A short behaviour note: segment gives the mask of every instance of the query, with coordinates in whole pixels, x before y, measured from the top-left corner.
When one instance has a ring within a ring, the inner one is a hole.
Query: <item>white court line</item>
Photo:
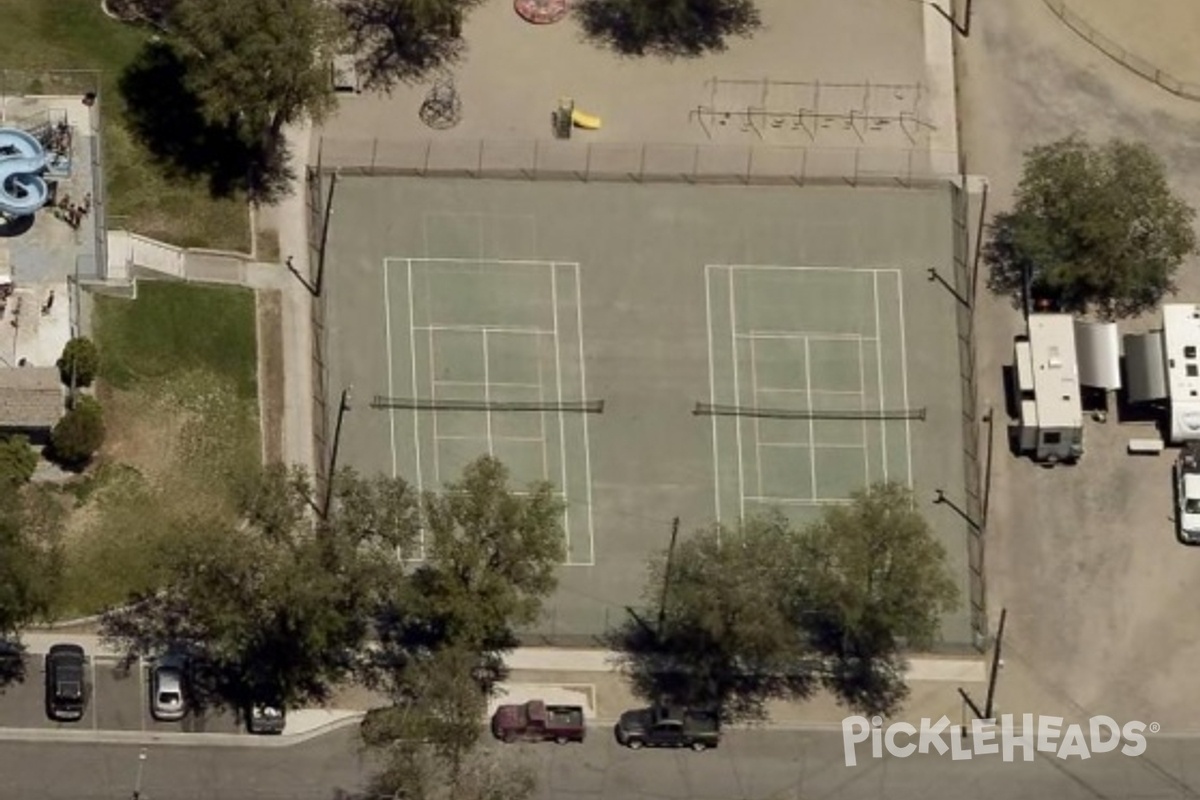
[[[878,284],[878,275],[873,277],[873,298],[875,321],[877,364],[879,387],[879,411],[885,410],[885,389],[883,381],[883,359],[880,339],[882,334],[881,329]],[[888,480],[888,457],[886,421],[882,421],[880,425],[883,482]]]
[[[443,442],[444,441],[469,441],[476,442],[485,441],[480,437],[476,436],[456,435],[439,435],[435,437],[435,441]],[[503,437],[497,437],[497,441],[503,439]]]
[[[825,332],[803,331],[754,330],[749,332],[735,334],[738,339],[757,339],[780,340],[806,339],[825,341],[855,341],[865,338],[858,334],[829,333]]]
[[[481,338],[482,342],[484,365],[484,385],[485,405],[490,403],[490,393],[491,389],[489,376],[490,376],[489,354],[488,347],[488,333],[484,331]],[[487,451],[490,456],[494,456],[494,448],[492,430],[492,416],[490,408],[485,409],[485,418],[487,441]]]
[[[393,373],[393,348],[391,327],[390,296],[388,276],[388,264],[386,259],[383,266],[383,292],[385,309],[385,346],[387,362],[387,382],[389,396],[395,396]],[[395,409],[389,407],[388,411],[390,432],[390,441],[392,472],[393,479],[398,478],[395,414]],[[410,340],[413,335],[410,329]]]
[[[435,387],[440,386],[469,387],[478,387],[486,385],[480,382],[448,380],[439,380],[435,379],[432,383]],[[509,388],[536,389],[541,388],[536,384],[531,384],[512,382],[490,382],[487,384],[494,388],[498,387]]]
[[[744,499],[751,502],[770,504],[811,506],[824,505],[849,505],[854,501],[849,498],[800,498],[765,496],[752,496]]]
[[[437,400],[436,386],[433,382],[433,378],[437,373],[435,354],[434,331],[428,331],[428,337],[430,390],[432,402]],[[435,474],[435,481],[438,488],[442,487],[442,480],[440,474],[440,454],[439,449],[435,444],[433,455],[433,462]],[[435,408],[429,410],[435,443],[438,439],[438,412]],[[414,394],[419,395],[414,384]]]
[[[494,436],[494,442],[514,442],[525,443],[541,442],[545,441],[541,437],[523,436]]]
[[[906,323],[904,312],[902,277],[898,272],[896,276],[897,286],[897,298],[899,313],[902,378],[902,389],[905,409],[909,407],[906,337],[905,331]],[[906,418],[904,422],[905,427],[907,470],[907,484],[911,491],[913,487],[912,451],[911,430],[911,420]]]
[[[865,358],[861,338],[858,344],[858,352],[860,383],[860,411],[866,411],[865,372]],[[869,440],[867,422],[864,415],[862,422],[864,461],[864,486],[870,486],[870,460],[868,442]]]
[[[595,549],[593,517],[592,488],[592,481],[590,461],[590,439],[588,415],[583,416],[585,463],[585,471],[586,491],[588,507],[588,528],[590,561],[593,565],[595,561]],[[580,264],[574,263],[576,290],[577,318],[577,328],[579,343],[579,363],[581,387],[581,397],[587,398],[586,381],[586,366],[584,353]]]
[[[547,412],[543,411],[538,414],[541,437],[541,450],[543,463],[542,474],[543,480],[550,481],[547,446],[546,423]],[[541,355],[540,343],[537,344],[539,348],[535,357],[539,382],[537,386],[539,404],[545,404],[545,397],[543,367]]]
[[[715,265],[729,270],[756,271],[819,271],[845,273],[900,273],[898,268],[858,268],[831,266],[801,266],[754,264],[727,264],[725,265]]]
[[[816,448],[839,449],[865,449],[865,445],[861,444],[845,443],[818,443],[812,446]],[[809,448],[810,444],[795,442],[763,442],[760,447],[789,448],[801,449],[804,448]]]
[[[738,360],[739,354],[736,335],[737,329],[735,299],[734,271],[729,269],[729,301],[733,372],[736,405],[741,405],[740,382],[738,372]],[[736,435],[739,496],[739,522],[745,518],[745,491],[742,436],[741,431],[741,417],[734,417]]]
[[[563,399],[562,370],[559,331],[557,277],[557,267],[552,264],[550,269],[551,281],[551,296],[554,333],[555,375],[558,401],[561,406]],[[564,494],[568,491],[565,440],[565,422],[564,413],[561,409],[557,412],[560,432],[560,461],[562,490]],[[569,558],[572,542],[570,520],[570,503],[565,503],[564,508],[564,528],[566,551]]]
[[[532,326],[520,326],[453,324],[437,324],[437,325],[416,326],[415,330],[420,330],[436,332],[460,332],[479,333],[484,332],[510,334],[543,335],[548,336],[554,332]]]
[[[413,393],[418,393],[418,387],[413,282],[413,266],[410,260],[407,265],[407,276],[408,298],[410,333],[410,350]],[[423,478],[421,464],[421,446],[418,409],[413,409],[414,437],[415,469],[418,488],[418,497],[424,497]],[[422,524],[419,537],[421,558],[424,559],[426,553],[425,530]],[[435,462],[437,457],[437,447],[435,442],[434,453]],[[436,438],[436,421],[434,432]]]
[[[705,265],[706,322],[706,329],[708,345],[708,362],[710,377],[710,404],[716,406],[715,387],[714,346],[713,325],[713,314],[711,292],[711,265]],[[715,414],[712,419],[712,433],[714,476],[715,513],[717,522],[721,522],[721,506],[720,497],[721,493],[718,426]]]
[[[759,389],[759,394],[777,393],[780,394],[805,394],[822,395],[855,396],[861,396],[865,394],[861,391],[845,390],[826,390],[812,389],[810,393],[808,389],[786,388],[763,387]]]
[[[815,420],[810,417],[809,421],[810,463],[811,493],[814,498],[817,494],[817,476],[815,434]],[[808,399],[807,403],[809,410],[813,410],[811,384],[811,361],[809,341],[805,337],[804,342],[805,370],[805,378]]]
[[[578,268],[578,262],[563,262],[543,260],[513,259],[503,259],[481,258],[477,259],[461,258],[434,258],[424,258],[410,259],[414,261],[437,263],[488,264],[501,265],[519,265],[548,266],[552,268],[556,265],[573,266]]]
[[[758,494],[763,494],[763,486],[761,452],[759,445],[761,441],[761,433],[760,418],[756,416],[753,420],[755,440],[755,450],[757,485]],[[754,339],[750,338],[751,359],[752,397],[755,407],[759,406],[758,398],[759,394],[757,380],[757,359]]]

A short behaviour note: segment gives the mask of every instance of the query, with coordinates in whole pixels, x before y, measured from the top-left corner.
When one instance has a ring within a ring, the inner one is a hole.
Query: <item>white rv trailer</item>
[[[1170,407],[1170,441],[1174,443],[1200,439],[1200,306],[1193,304],[1164,304],[1162,308],[1163,327],[1162,334],[1164,370]]]
[[[1083,454],[1083,416],[1075,336],[1075,321],[1070,314],[1035,313],[1028,317],[1028,335],[1016,338],[1014,360],[1020,413],[1017,434],[1018,449],[1035,460],[1051,463],[1076,461]]]

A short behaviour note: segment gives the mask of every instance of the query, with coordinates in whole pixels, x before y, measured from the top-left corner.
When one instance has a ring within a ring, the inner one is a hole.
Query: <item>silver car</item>
[[[151,683],[150,711],[154,719],[165,722],[178,721],[187,714],[187,705],[184,691],[185,683],[185,664],[180,658],[164,657],[152,668]]]

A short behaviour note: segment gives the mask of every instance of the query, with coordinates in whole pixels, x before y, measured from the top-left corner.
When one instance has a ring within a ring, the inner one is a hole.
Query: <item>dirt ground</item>
[[[997,409],[996,450],[987,546],[988,598],[993,629],[1001,608],[1009,611],[997,703],[1002,712],[1056,714],[1077,718],[1095,714],[1160,723],[1166,733],[1200,730],[1200,691],[1192,677],[1200,649],[1189,602],[1200,579],[1200,551],[1182,546],[1174,538],[1170,476],[1171,451],[1157,458],[1125,455],[1126,440],[1145,434],[1140,427],[1119,425],[1112,415],[1108,424],[1087,423],[1084,459],[1078,466],[1047,470],[1008,455],[1004,433],[1002,366],[1012,363],[1012,338],[1023,326],[1011,303],[982,295],[977,314],[979,383],[982,409]],[[1002,3],[978,3],[970,39],[959,39],[960,120],[968,173],[986,176],[990,183],[989,212],[1008,207],[1027,147],[1079,132],[1096,141],[1115,136],[1145,141],[1165,158],[1173,186],[1192,206],[1200,206],[1200,150],[1195,141],[1200,105],[1172,96],[1113,62],[1063,25],[1041,0],[1012,0]],[[1180,269],[1178,300],[1200,299],[1200,262],[1194,256]],[[1127,329],[1143,329],[1157,320],[1130,320]]]

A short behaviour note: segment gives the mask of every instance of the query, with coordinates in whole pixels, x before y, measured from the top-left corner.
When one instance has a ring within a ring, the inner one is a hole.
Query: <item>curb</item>
[[[293,734],[284,733],[278,736],[263,736],[244,733],[160,733],[141,731],[109,731],[23,728],[0,728],[0,741],[10,742],[141,745],[179,747],[223,747],[282,748],[303,744],[330,733],[359,723],[364,714],[356,712],[339,719],[324,723],[309,730]]]

